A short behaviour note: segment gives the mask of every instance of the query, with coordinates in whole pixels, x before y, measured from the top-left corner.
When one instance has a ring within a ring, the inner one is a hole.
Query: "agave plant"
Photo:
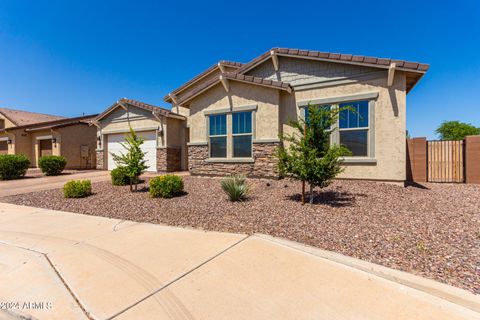
[[[250,190],[250,187],[246,180],[245,176],[241,175],[233,175],[229,177],[222,179],[221,184],[222,189],[228,196],[231,201],[241,201],[246,199]]]

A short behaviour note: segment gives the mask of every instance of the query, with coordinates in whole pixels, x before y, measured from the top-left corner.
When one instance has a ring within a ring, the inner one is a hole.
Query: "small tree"
[[[457,121],[444,121],[436,130],[436,132],[439,136],[441,140],[462,140],[468,135],[480,135],[480,128],[477,128],[469,123],[465,123]]]
[[[144,140],[136,134],[134,130],[130,126],[130,132],[127,134],[125,139],[126,143],[121,143],[122,147],[128,152],[126,154],[122,153],[119,155],[112,153],[113,159],[117,165],[117,166],[125,168],[126,174],[129,178],[130,184],[130,191],[133,192],[133,184],[135,184],[135,191],[137,191],[138,181],[139,176],[149,167],[146,165],[145,154],[141,148],[142,143],[143,145]]]
[[[349,107],[341,108],[320,107],[309,105],[307,118],[289,122],[291,127],[295,128],[295,132],[291,134],[281,135],[282,142],[288,142],[288,147],[283,145],[276,150],[276,155],[279,160],[279,170],[281,175],[302,181],[302,204],[305,204],[305,197],[304,182],[309,183],[310,189],[310,203],[313,203],[313,192],[315,187],[323,188],[329,185],[336,176],[344,170],[340,167],[341,161],[340,157],[351,154],[349,150],[342,146],[336,145],[330,145],[330,136],[335,127],[341,110],[350,109]]]

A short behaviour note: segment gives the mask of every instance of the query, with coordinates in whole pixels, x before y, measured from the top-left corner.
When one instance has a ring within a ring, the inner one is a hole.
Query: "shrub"
[[[227,178],[222,179],[221,183],[221,187],[224,192],[228,195],[230,201],[241,201],[246,199],[250,191],[250,187],[246,180],[245,176],[241,175],[234,175]]]
[[[150,180],[150,195],[155,198],[158,197],[167,198],[171,198],[180,194],[183,192],[184,184],[182,179],[180,176],[172,175],[162,175],[164,176],[155,177]]]
[[[112,170],[111,173],[111,180],[113,185],[116,186],[124,186],[129,184],[130,183],[130,179],[128,175],[125,167],[116,167],[118,168]]]
[[[24,155],[0,155],[0,180],[5,180],[18,179],[24,177],[30,165],[29,159]]]
[[[49,176],[53,176],[60,175],[63,170],[64,170],[67,163],[66,159],[64,157],[60,156],[43,156],[39,158],[38,165],[41,170],[45,175]]]
[[[73,180],[66,183],[63,188],[64,196],[66,198],[81,198],[86,197],[92,194],[92,190],[91,181],[89,180]]]

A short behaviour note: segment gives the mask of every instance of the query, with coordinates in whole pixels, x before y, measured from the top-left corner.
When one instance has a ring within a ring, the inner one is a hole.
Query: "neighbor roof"
[[[8,119],[17,126],[21,126],[50,121],[54,120],[65,119],[65,117],[45,114],[25,111],[21,110],[17,110],[8,108],[0,108],[0,113],[4,115]]]
[[[206,82],[195,87],[179,100],[177,103],[180,104],[184,103],[192,99],[220,82],[222,77],[229,80],[237,81],[247,83],[254,85],[268,87],[275,89],[291,92],[291,87],[288,83],[266,79],[263,78],[245,75],[232,72],[222,73],[217,77],[213,78]]]
[[[183,84],[179,87],[171,92],[170,94],[175,95],[183,91],[197,82],[212,72],[218,69],[219,69],[219,65],[227,66],[233,68],[240,68],[243,64],[239,62],[235,62],[231,61],[221,60],[216,64],[210,67],[204,71]],[[170,102],[171,98],[169,94],[164,97],[164,102]]]
[[[27,131],[47,129],[51,129],[61,127],[63,127],[79,123],[88,123],[92,120],[98,115],[94,114],[95,115],[85,115],[77,117],[69,118],[62,117],[61,119],[56,120],[30,124],[25,125],[6,128],[2,131],[7,131],[19,129],[24,129]]]
[[[103,112],[96,117],[96,118],[91,120],[97,121],[105,117],[109,113],[118,107],[122,104],[126,104],[146,110],[151,111],[154,113],[159,114],[166,117],[180,117],[185,119],[185,117],[172,112],[170,110],[149,104],[145,103],[135,100],[126,98],[122,98],[113,104]]]

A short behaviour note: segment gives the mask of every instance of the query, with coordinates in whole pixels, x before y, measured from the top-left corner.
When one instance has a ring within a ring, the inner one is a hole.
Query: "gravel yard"
[[[171,199],[151,199],[144,184],[140,186],[141,192],[129,193],[128,187],[114,187],[108,182],[93,183],[94,196],[84,199],[64,199],[60,189],[1,198],[0,201],[74,212],[147,222],[242,233],[264,233],[297,241],[441,281],[480,294],[480,186],[457,184],[425,184],[421,186],[403,188],[399,186],[371,182],[337,181],[317,195],[314,205],[300,205],[300,183],[288,181],[249,180],[254,189],[248,202],[230,203],[220,189],[219,179],[186,176],[185,181],[185,195]]]

